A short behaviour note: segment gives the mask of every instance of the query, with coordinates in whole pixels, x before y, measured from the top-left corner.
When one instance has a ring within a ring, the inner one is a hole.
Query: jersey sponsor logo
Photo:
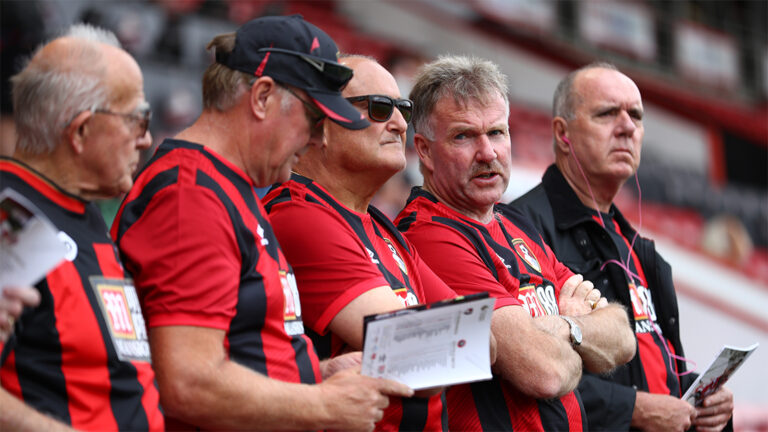
[[[654,332],[653,326],[656,326],[656,317],[655,308],[652,300],[651,291],[642,285],[636,285],[633,283],[629,283],[629,293],[633,309],[635,320],[635,330],[637,334]]]
[[[523,239],[516,238],[512,241],[515,252],[532,268],[537,272],[541,274],[541,267],[538,261],[526,244]]]
[[[393,258],[396,262],[401,271],[406,275],[408,275],[408,271],[405,263],[398,253],[396,249],[392,243],[388,238],[383,238],[392,254]]]
[[[528,310],[532,317],[537,317],[547,315],[555,315],[559,314],[559,310],[554,288],[551,284],[540,286],[529,285],[519,287],[518,299]]]
[[[398,297],[401,301],[405,307],[407,307],[419,304],[418,298],[416,296],[413,292],[407,289],[407,287],[403,287],[401,288],[393,289],[393,291]]]
[[[64,244],[66,248],[65,259],[71,262],[75,260],[78,254],[78,248],[76,243],[69,235],[62,231],[59,231],[57,235],[60,241]]]
[[[130,279],[110,279],[99,276],[91,276],[89,280],[97,299],[109,332],[111,340],[119,359],[123,361],[133,360],[150,362],[151,358],[145,324],[134,285]]]
[[[511,265],[507,264],[506,265],[506,260],[502,257],[500,255],[496,254],[498,258],[507,269],[511,269]]]
[[[301,319],[301,308],[299,294],[294,274],[280,269],[279,274],[284,296],[284,325],[286,333],[292,336],[304,333],[303,323]]]

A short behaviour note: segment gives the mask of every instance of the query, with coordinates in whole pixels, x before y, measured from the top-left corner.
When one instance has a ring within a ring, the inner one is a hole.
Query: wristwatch
[[[573,346],[577,346],[581,345],[582,341],[582,333],[580,328],[570,317],[560,315],[561,318],[566,321],[569,326],[570,330],[570,341]]]

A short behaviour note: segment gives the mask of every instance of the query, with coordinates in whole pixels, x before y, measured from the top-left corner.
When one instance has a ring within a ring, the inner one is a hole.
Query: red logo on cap
[[[318,40],[316,36],[313,40],[313,41],[310,48],[310,53],[314,50],[320,47]]]
[[[261,77],[266,66],[268,60],[271,53],[267,51],[267,53],[255,72],[254,73],[255,76],[257,76]]]

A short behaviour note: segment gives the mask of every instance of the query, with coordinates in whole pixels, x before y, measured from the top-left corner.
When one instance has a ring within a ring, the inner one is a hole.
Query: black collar
[[[547,169],[542,179],[542,184],[547,193],[552,209],[556,227],[562,230],[567,230],[579,224],[588,223],[599,224],[593,218],[596,214],[595,210],[584,205],[580,200],[556,165],[552,164]],[[634,235],[634,231],[613,202],[607,214],[603,213],[603,217],[606,222],[612,219],[617,221],[623,233]]]

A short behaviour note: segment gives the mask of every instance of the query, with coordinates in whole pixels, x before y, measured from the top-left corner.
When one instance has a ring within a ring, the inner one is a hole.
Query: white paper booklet
[[[442,302],[419,306],[395,312],[365,317],[362,374],[370,376],[390,379],[406,384],[415,390],[475,381],[491,379],[489,344],[490,325],[495,299],[489,297],[487,293],[481,293]]]
[[[699,406],[705,397],[717,391],[743,363],[760,344],[755,342],[753,345],[743,348],[729,346],[725,345],[707,368],[691,385],[682,398],[694,406]]]
[[[53,225],[30,201],[13,189],[7,188],[0,192],[0,293],[5,286],[26,286],[35,284],[49,271],[60,263],[65,256],[67,249],[65,245],[58,237],[58,231]]]

